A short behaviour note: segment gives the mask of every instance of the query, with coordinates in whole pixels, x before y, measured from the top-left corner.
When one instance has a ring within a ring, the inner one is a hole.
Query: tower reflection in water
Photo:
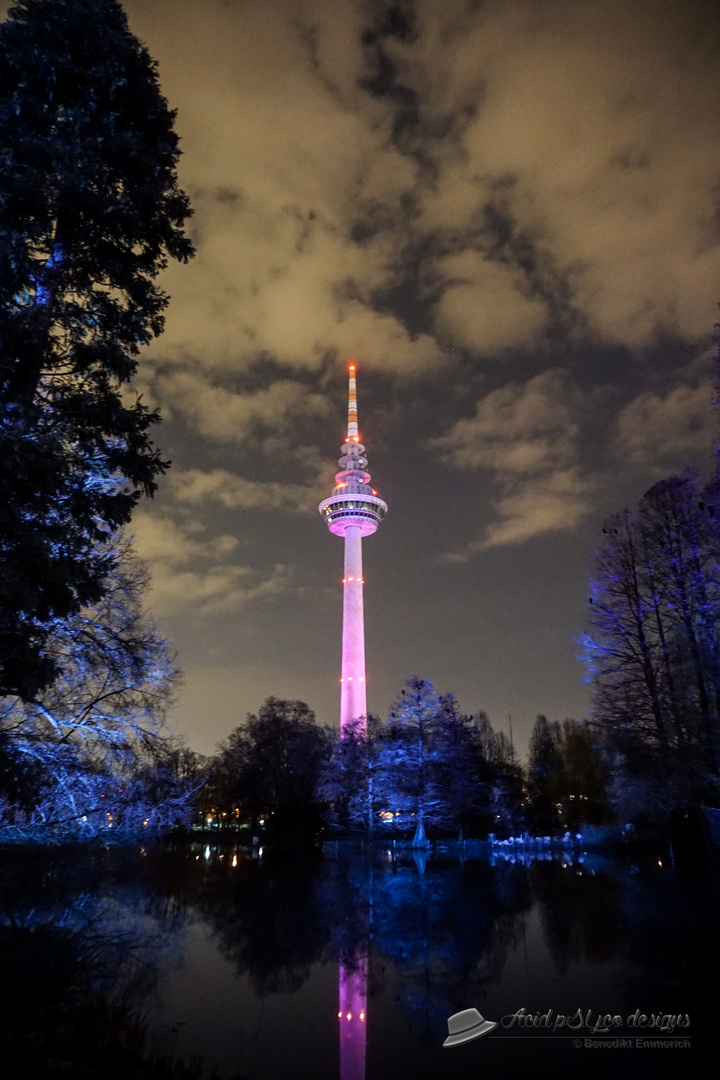
[[[339,997],[338,1014],[340,1049],[340,1080],[365,1080],[367,1013],[368,960],[367,951],[358,948],[350,960],[341,958],[339,965]]]

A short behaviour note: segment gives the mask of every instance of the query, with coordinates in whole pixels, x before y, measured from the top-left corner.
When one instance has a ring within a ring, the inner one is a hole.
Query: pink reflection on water
[[[339,994],[338,1017],[340,1040],[340,1080],[365,1080],[366,1037],[367,1023],[367,955],[357,952],[352,959],[352,963],[346,963],[341,960],[339,966]]]

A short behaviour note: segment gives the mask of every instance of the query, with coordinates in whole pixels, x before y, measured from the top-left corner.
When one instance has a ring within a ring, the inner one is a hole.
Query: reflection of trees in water
[[[431,1024],[464,1006],[468,999],[477,1000],[486,986],[499,977],[509,952],[518,945],[522,931],[522,913],[531,905],[526,868],[515,865],[491,867],[485,862],[427,861],[419,867],[411,856],[393,861],[382,849],[368,848],[365,853],[344,851],[336,858],[294,858],[275,850],[256,859],[220,848],[197,853],[194,889],[184,894],[217,934],[218,948],[261,994],[299,990],[311,973],[313,964],[323,961],[338,962],[350,972],[360,957],[369,957],[368,992],[371,1001],[392,981],[399,979],[398,997]]]
[[[522,945],[529,910],[537,903],[546,946],[560,974],[576,964],[606,964],[623,957],[640,972],[635,1006],[646,1007],[648,979],[656,976],[659,995],[669,960],[680,980],[687,968],[679,954],[684,947],[695,957],[704,955],[697,918],[683,907],[683,891],[666,867],[653,874],[645,865],[636,872],[616,861],[579,860],[500,861],[494,866],[483,860],[416,859],[409,850],[393,854],[370,844],[361,850],[328,847],[322,858],[271,850],[258,859],[232,847],[181,849],[164,864],[163,882],[181,909],[198,912],[216,933],[219,949],[262,995],[301,989],[317,963],[338,963],[340,991],[352,983],[353,995],[339,993],[339,1000],[367,1001],[368,1037],[373,1031],[373,1001],[396,1001],[420,1034],[435,1041],[445,1032],[447,1017],[472,1002],[479,1006],[503,975],[508,957]],[[668,925],[686,928],[668,938]],[[362,975],[363,987],[354,988],[353,974]],[[672,1007],[687,1012],[686,998]]]
[[[720,866],[704,852],[677,851],[675,859],[669,854],[610,864],[605,873],[615,879],[619,891],[617,949],[627,959],[622,984],[630,1005],[634,1008],[642,1001],[645,1012],[648,1008],[691,1014],[695,1031],[711,1031],[716,1021],[715,995],[707,993],[708,972],[717,971],[720,964],[720,927],[717,920],[720,907]],[[647,987],[653,987],[653,1001],[645,1008],[648,998]]]
[[[537,861],[529,870],[531,886],[540,908],[540,913],[545,942],[558,972],[565,973],[571,964],[583,961],[602,963],[610,960],[617,954],[619,939],[622,932],[622,885],[615,877],[580,861],[563,860]]]
[[[70,852],[37,848],[4,850],[4,871],[0,881],[0,981],[8,989],[0,1016],[0,1031],[9,1075],[44,1075],[50,1059],[64,1058],[81,1073],[87,1068],[107,1067],[107,1058],[117,1053],[127,1066],[141,1064],[145,1029],[136,1011],[156,982],[161,968],[177,959],[173,944],[183,920],[176,906],[142,879],[135,852],[131,868],[117,851],[108,856],[78,848]]]
[[[313,964],[321,958],[331,936],[331,921],[318,899],[322,875],[314,858],[304,856],[295,857],[279,852],[253,860],[246,853],[234,856],[227,851],[223,859],[217,851],[198,859],[197,878],[190,900],[216,933],[219,952],[232,962],[237,972],[247,976],[258,994],[265,994],[299,990],[308,978]]]
[[[636,860],[591,858],[562,866],[561,862],[536,863],[530,871],[531,885],[540,910],[545,943],[559,973],[564,973],[574,964],[604,965],[623,957],[622,981],[617,983],[630,1011],[639,1006],[646,1012],[655,1009],[700,1015],[705,1007],[704,990],[707,971],[716,969],[720,961],[720,940],[717,920],[718,892],[708,889],[711,879],[704,859],[687,866],[673,865],[671,859],[645,856]]]

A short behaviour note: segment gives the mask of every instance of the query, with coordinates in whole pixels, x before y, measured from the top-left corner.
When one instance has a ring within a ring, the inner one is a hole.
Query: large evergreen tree
[[[55,623],[100,598],[111,567],[103,542],[128,520],[141,494],[151,494],[165,466],[149,435],[159,416],[126,395],[140,349],[161,331],[167,298],[155,281],[169,258],[188,260],[193,248],[182,229],[191,209],[177,182],[178,141],[172,113],[160,91],[155,63],[130,30],[117,0],[18,0],[0,28],[0,692],[31,698],[58,675],[46,645]]]

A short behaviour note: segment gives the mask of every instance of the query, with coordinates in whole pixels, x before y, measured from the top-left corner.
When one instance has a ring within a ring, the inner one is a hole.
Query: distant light
[[[349,1020],[353,1019],[352,1018],[352,1014],[353,1013],[349,1012],[346,1015],[346,1019]]]

